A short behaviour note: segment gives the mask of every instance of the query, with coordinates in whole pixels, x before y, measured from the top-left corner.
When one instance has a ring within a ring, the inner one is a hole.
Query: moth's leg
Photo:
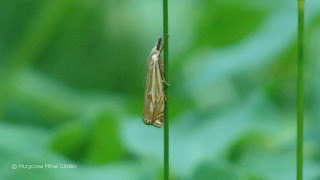
[[[171,85],[167,82],[166,81],[164,75],[164,65],[161,59],[159,58],[158,64],[159,64],[161,76],[162,78],[162,82],[166,84],[168,86],[169,86]]]
[[[167,82],[166,81],[164,78],[164,76],[162,82],[166,84],[166,86],[170,86],[171,85]]]

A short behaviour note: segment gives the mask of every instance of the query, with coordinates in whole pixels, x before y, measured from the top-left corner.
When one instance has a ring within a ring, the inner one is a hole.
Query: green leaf
[[[89,128],[87,124],[80,121],[72,121],[74,122],[65,123],[60,127],[53,131],[54,133],[51,138],[50,147],[53,151],[69,158],[73,160],[79,161],[83,160],[83,155],[85,154],[90,138],[91,138],[88,129]]]
[[[92,132],[91,139],[88,149],[87,158],[89,163],[94,164],[102,164],[109,163],[113,161],[119,161],[123,159],[125,154],[124,155],[125,150],[120,139],[119,134],[119,117],[115,115],[108,113],[101,113],[94,119],[93,126],[91,129]]]

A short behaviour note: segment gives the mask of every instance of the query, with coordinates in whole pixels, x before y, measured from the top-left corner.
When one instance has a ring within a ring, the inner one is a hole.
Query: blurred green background
[[[147,58],[158,37],[162,35],[162,1],[143,0],[139,1],[129,0],[0,0],[0,179],[57,179],[160,180],[163,176],[163,130],[144,125],[142,121],[144,94],[143,82]],[[213,179],[218,180],[295,180],[296,130],[296,69],[297,0],[226,0],[222,1],[208,0],[178,0],[169,2],[170,60],[169,114],[170,124],[170,171],[172,179],[181,180]],[[304,175],[306,180],[320,180],[320,174],[320,60],[320,0],[307,0],[306,6],[305,81],[305,100]],[[77,168],[23,168],[18,165],[72,164]],[[12,168],[13,163],[17,165],[17,169]]]

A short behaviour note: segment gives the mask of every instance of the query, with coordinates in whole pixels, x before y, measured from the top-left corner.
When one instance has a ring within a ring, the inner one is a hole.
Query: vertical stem
[[[169,179],[169,120],[168,116],[169,100],[169,96],[167,86],[165,86],[166,97],[167,101],[165,103],[164,122],[164,179],[167,180]],[[168,0],[163,0],[163,37],[165,38],[168,34]],[[167,82],[169,82],[169,78],[168,74],[169,65],[168,61],[169,51],[168,46],[169,48],[169,38],[167,38],[167,42],[164,45],[164,75]]]
[[[303,178],[303,113],[304,109],[303,94],[303,58],[304,50],[304,0],[298,0],[298,75],[297,80],[298,78],[297,87],[297,180],[302,180]]]

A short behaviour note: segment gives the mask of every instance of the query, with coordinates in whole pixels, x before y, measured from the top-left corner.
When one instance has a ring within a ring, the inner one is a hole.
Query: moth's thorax
[[[157,54],[153,54],[152,57],[153,62],[154,61],[158,61],[159,57],[159,55]]]
[[[160,54],[158,50],[154,49],[153,48],[151,55],[152,62],[153,61],[158,61],[159,59]]]

